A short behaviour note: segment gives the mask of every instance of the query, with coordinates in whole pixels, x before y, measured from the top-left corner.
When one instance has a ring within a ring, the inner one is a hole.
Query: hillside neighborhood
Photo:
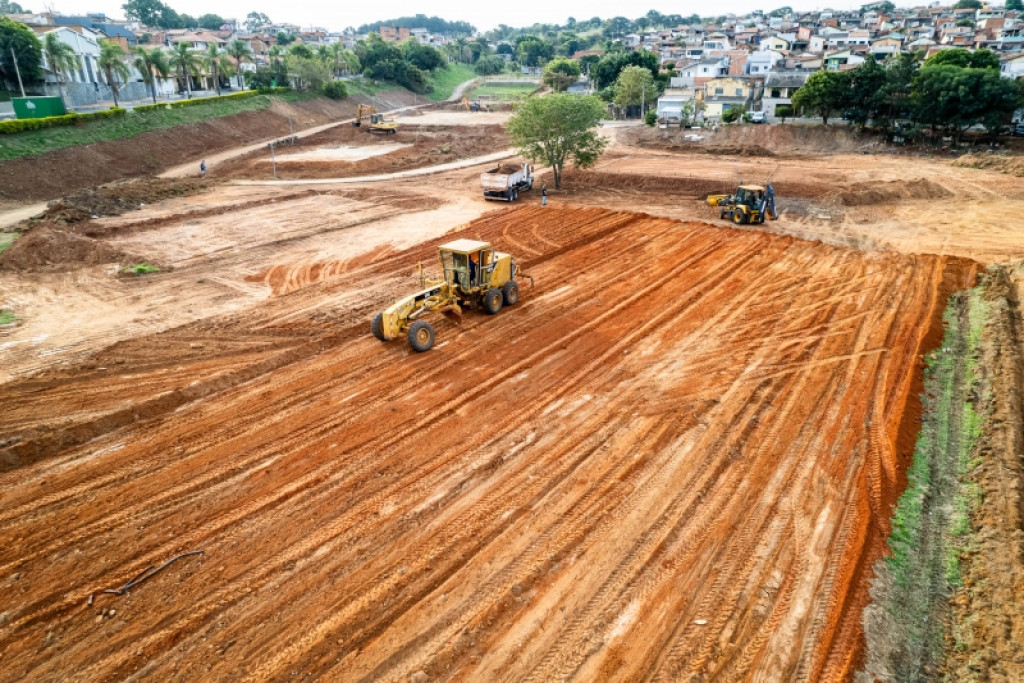
[[[645,51],[653,55],[665,82],[656,107],[658,119],[678,122],[689,109],[694,120],[720,120],[728,110],[760,111],[770,123],[794,117],[792,96],[816,70],[848,72],[870,58],[883,62],[903,53],[921,61],[948,49],[989,50],[998,55],[1000,75],[1012,80],[1024,76],[1024,11],[969,2],[954,6],[896,7],[890,2],[877,2],[853,11],[794,12],[786,8],[743,16],[727,15],[714,18],[667,16],[653,11],[634,21],[621,18],[519,29],[501,28],[483,33],[430,32],[426,27],[375,25],[372,33],[388,44],[411,41],[443,51],[449,61],[459,61],[469,46],[473,62],[490,53],[526,74],[540,75],[546,63],[557,55],[577,60],[585,68],[571,92],[594,92],[612,84],[589,77],[588,68],[609,51]],[[157,75],[151,88],[135,64],[128,63],[129,76],[118,84],[124,100],[143,99],[150,93],[167,98],[188,91],[238,87],[245,76],[272,67],[288,49],[300,45],[316,51],[332,50],[336,77],[359,75],[358,60],[338,61],[340,50],[351,52],[371,34],[269,21],[267,16],[253,12],[245,22],[206,14],[200,27],[169,29],[102,15],[68,16],[55,13],[7,13],[7,17],[42,38],[52,33],[74,54],[75,68],[56,71],[43,54],[43,93],[68,97],[68,106],[79,107],[113,99],[108,82],[98,64],[102,40],[119,44],[127,54],[138,48],[186,49],[204,55],[211,47],[225,55],[228,66],[216,85],[208,69]],[[548,41],[548,50],[520,51],[523,39]],[[0,61],[10,89],[15,89],[6,53]],[[234,82],[226,71],[239,72]]]

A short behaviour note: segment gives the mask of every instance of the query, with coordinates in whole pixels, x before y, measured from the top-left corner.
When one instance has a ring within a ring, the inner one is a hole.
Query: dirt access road
[[[306,188],[222,186],[65,228],[78,238],[165,268],[153,277],[118,277],[116,262],[69,263],[55,241],[52,262],[0,273],[0,291],[23,322],[1,332],[0,435],[0,680],[55,678],[72,669],[85,678],[169,677],[404,680],[421,670],[432,680],[681,679],[843,680],[862,654],[860,614],[867,597],[867,569],[881,554],[892,503],[901,489],[917,420],[921,352],[938,342],[945,294],[972,282],[976,264],[926,252],[939,241],[906,239],[887,251],[867,251],[815,211],[834,206],[849,221],[888,214],[909,201],[935,209],[977,199],[931,160],[871,156],[857,184],[840,188],[804,157],[721,156],[695,150],[653,151],[614,129],[615,145],[595,173],[570,173],[565,191],[550,189],[546,210],[528,193],[521,206],[488,204],[479,197],[478,167],[372,185]],[[517,307],[493,317],[468,312],[460,325],[441,320],[435,350],[415,356],[401,340],[382,345],[367,333],[371,314],[416,286],[416,262],[432,263],[437,243],[456,235],[488,239],[519,257],[538,284]],[[723,164],[742,164],[761,177],[775,169],[786,213],[766,231],[730,229],[698,201],[699,190],[735,183],[709,174]],[[891,181],[897,172],[943,186],[948,195],[917,199],[899,195]],[[124,596],[97,593],[192,549],[204,554],[181,559]],[[955,170],[1015,202],[1019,179],[974,169]],[[1006,233],[984,249],[1010,256],[1024,241]],[[662,172],[670,163],[709,172],[702,180]],[[948,240],[947,253],[978,256],[967,240]]]

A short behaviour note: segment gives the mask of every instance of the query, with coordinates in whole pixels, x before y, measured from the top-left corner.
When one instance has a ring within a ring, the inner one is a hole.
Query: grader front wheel
[[[383,313],[378,313],[373,317],[371,324],[371,330],[374,336],[379,340],[385,342],[390,340],[390,338],[384,334],[383,327]]]
[[[416,321],[410,327],[408,331],[408,339],[411,347],[418,352],[423,352],[427,351],[433,346],[435,339],[435,332],[433,327],[428,321]]]

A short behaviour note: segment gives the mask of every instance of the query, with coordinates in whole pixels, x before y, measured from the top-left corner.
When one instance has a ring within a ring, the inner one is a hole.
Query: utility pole
[[[26,97],[20,73],[20,69],[18,65],[17,60],[15,53],[13,44],[9,46],[11,51],[12,59],[16,72],[20,90],[22,98]]]

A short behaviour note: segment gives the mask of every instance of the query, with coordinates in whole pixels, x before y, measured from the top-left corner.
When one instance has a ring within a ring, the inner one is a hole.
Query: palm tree
[[[120,44],[105,40],[100,40],[100,52],[97,63],[99,68],[104,74],[113,93],[114,107],[118,107],[118,98],[119,86],[115,75],[123,82],[127,82],[131,72],[124,60],[126,53]]]
[[[200,58],[198,54],[192,50],[187,42],[179,42],[175,46],[171,53],[169,61],[170,66],[178,73],[187,92],[189,97],[191,97],[190,76],[194,77],[198,72],[200,62]]]
[[[56,32],[46,33],[43,41],[42,50],[47,63],[57,79],[59,89],[64,97],[66,75],[73,71],[81,66],[80,60],[71,46],[60,40]]]
[[[142,47],[136,47],[134,65],[144,82],[150,87],[154,105],[157,99],[155,86],[157,75],[163,78],[167,78],[171,71],[166,55],[160,47],[149,49]]]
[[[331,58],[331,53],[330,48],[326,45],[319,45],[317,48],[315,53],[318,60],[325,66],[327,65]]]
[[[226,53],[220,49],[216,43],[210,43],[206,52],[203,58],[203,63],[208,73],[214,82],[216,93],[220,96],[220,77],[223,72],[231,69],[231,64]]]
[[[238,82],[239,88],[243,88],[241,68],[243,61],[247,60],[252,61],[252,52],[249,46],[246,42],[240,39],[235,39],[228,44],[226,50],[229,56],[235,60],[238,70]]]
[[[467,38],[459,36],[454,42],[456,47],[458,51],[458,60],[463,63],[464,60],[464,52],[468,44]]]

